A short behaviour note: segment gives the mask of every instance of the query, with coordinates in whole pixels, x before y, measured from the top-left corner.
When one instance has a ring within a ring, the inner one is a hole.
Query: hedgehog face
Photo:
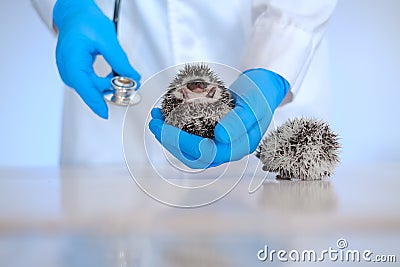
[[[162,102],[162,112],[165,118],[166,123],[184,130],[189,133],[198,135],[207,138],[213,138],[215,126],[221,118],[231,111],[234,106],[233,100],[229,90],[225,87],[223,82],[217,76],[208,66],[202,63],[198,64],[186,64],[185,67],[178,72],[170,84]]]
[[[201,78],[195,78],[197,79],[190,80],[184,84],[177,86],[174,91],[173,94],[176,98],[181,100],[184,102],[211,103],[216,101],[222,97],[222,90],[225,89],[218,84],[212,83]]]

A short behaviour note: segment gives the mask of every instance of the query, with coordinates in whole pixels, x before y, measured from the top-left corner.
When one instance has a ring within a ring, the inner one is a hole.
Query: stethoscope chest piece
[[[111,84],[113,91],[108,93],[103,96],[110,103],[119,106],[126,106],[138,104],[140,102],[141,98],[140,94],[136,90],[137,85],[135,81],[131,79],[126,77],[117,76],[112,78]]]

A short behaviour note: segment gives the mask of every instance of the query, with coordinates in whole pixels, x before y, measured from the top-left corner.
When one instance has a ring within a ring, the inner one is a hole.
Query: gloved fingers
[[[137,84],[137,88],[141,87],[140,86],[140,78],[141,78],[139,74],[131,65],[126,54],[120,44],[117,38],[116,33],[112,33],[110,40],[105,40],[100,43],[98,48],[100,53],[104,56],[105,60],[109,63],[111,67],[118,75],[128,77],[134,80]]]
[[[187,166],[196,169],[214,167],[230,161],[238,160],[249,154],[251,149],[249,143],[249,138],[253,138],[256,132],[254,131],[250,132],[250,137],[246,134],[242,136],[237,140],[230,143],[219,143],[207,138],[203,138],[189,133],[167,124],[162,120],[153,118],[149,124],[149,128],[159,142],[173,155]]]
[[[268,128],[270,121],[269,117],[265,116],[259,123],[254,125],[250,128],[248,132],[248,136],[250,147],[249,153],[253,153],[257,148],[264,134]]]
[[[230,144],[216,144],[213,140],[188,133],[180,129],[167,124],[162,120],[154,119],[149,122],[150,129],[158,141],[179,159],[184,162],[187,166],[198,166],[195,168],[206,168],[214,164],[214,166],[224,163],[232,159],[232,153]],[[182,159],[184,155],[186,159]]]
[[[193,169],[205,169],[211,167],[216,164],[213,162],[204,162],[202,158],[197,158],[199,159],[194,158],[190,155],[189,155],[177,148],[173,146],[166,144],[167,145],[163,145],[172,155],[180,161],[186,166]]]
[[[269,117],[264,117],[260,122],[253,125],[246,133],[234,140],[230,143],[221,143],[217,142],[217,152],[214,161],[210,166],[211,167],[217,166],[223,163],[230,161],[234,161],[239,160],[256,150],[261,140],[262,136],[260,132],[260,125],[261,127],[261,132],[264,133],[267,129],[270,121]]]
[[[201,141],[206,139],[195,135],[192,135],[176,127],[166,124],[163,120],[157,119],[152,119],[149,124],[149,128],[159,142],[164,146],[174,147],[196,159],[200,158],[201,154],[199,149]]]
[[[77,82],[77,75],[87,75],[90,79],[97,90],[101,93],[111,88],[111,76],[101,77],[97,76],[93,68],[93,63],[97,54],[89,51],[92,50],[83,44],[78,44],[80,43],[74,45],[75,49],[72,49],[68,46],[71,46],[71,42],[60,42],[60,50],[64,52],[60,52],[60,57],[63,57],[62,64],[62,69],[59,73],[66,77],[69,82],[68,86],[74,87]],[[67,56],[63,55],[67,52]]]
[[[160,131],[165,124],[164,117],[160,108],[153,108],[151,113],[153,120],[151,120],[149,126],[151,131],[155,134],[156,138],[172,155],[178,159],[187,166],[194,169],[202,169],[207,168],[211,165],[216,165],[209,159],[203,159],[207,156],[203,153],[199,158],[199,151],[202,151],[201,147],[203,144],[199,136],[191,135],[179,129],[169,125],[167,126],[172,127],[174,133],[169,132],[165,132],[165,136],[171,137],[175,135],[175,138],[179,138],[179,140],[170,141],[172,140],[166,137],[163,141],[162,132],[163,130]],[[198,150],[194,147],[188,145],[194,143],[188,139],[193,139],[201,142],[197,142]],[[184,152],[186,151],[192,153],[190,154]],[[206,139],[202,139],[203,141]]]
[[[89,76],[91,76],[91,80],[92,80],[95,87],[100,93],[103,93],[114,89],[111,88],[111,78],[107,76],[108,77],[101,77],[97,76],[94,72]]]
[[[72,48],[71,42],[69,42],[67,38],[62,38],[59,36],[56,48],[56,64],[61,78],[65,84],[72,87],[72,85],[69,80],[67,76],[66,59],[68,59],[68,53],[67,51]]]
[[[112,72],[105,77],[100,77],[98,76],[94,73],[93,72],[91,80],[92,79],[95,85],[95,86],[98,90],[100,92],[104,95],[112,93],[115,91],[111,84],[111,80],[114,76]]]
[[[207,143],[206,142],[202,143],[203,147],[201,149],[205,155],[208,155],[208,157],[203,157],[202,161],[207,163],[208,167],[215,167],[225,163],[239,160],[251,153],[257,148],[260,140],[260,133],[257,125],[256,125],[250,129],[249,132],[239,137],[235,140],[229,143],[223,143],[215,141]],[[204,152],[208,152],[207,154]]]
[[[230,112],[221,119],[217,124],[214,130],[215,138],[218,142],[228,143],[232,142],[248,132],[247,131],[257,123],[257,120],[255,116],[250,107],[246,106],[241,106],[237,106]]]
[[[235,107],[238,107],[249,108],[254,115],[257,120],[261,120],[265,113],[272,113],[272,110],[267,100],[258,87],[253,87],[244,94],[243,94],[239,96],[234,93],[235,101]]]
[[[162,129],[164,125],[165,124],[163,120],[155,119],[154,118],[149,122],[149,127],[153,134],[154,134],[156,138],[163,146],[165,148],[176,158],[178,159],[182,162],[187,166],[191,168],[196,168],[197,164],[190,164],[195,162],[197,158],[193,158],[192,156],[185,153],[175,146],[171,145],[166,142],[162,143],[162,139],[161,135]],[[153,109],[151,113],[155,112],[157,117],[158,116],[157,112],[158,113],[157,109]]]
[[[268,105],[271,110],[275,110],[279,105],[286,95],[289,89],[290,89],[290,85],[288,81],[284,78],[278,74],[266,69],[259,68],[257,69],[248,69],[242,74],[250,79],[256,84],[263,88],[261,91],[268,101]]]
[[[229,87],[235,101],[235,108],[225,116],[221,120],[216,126],[214,131],[215,139],[219,142],[227,143],[232,142],[245,134],[255,125],[262,121],[265,116],[272,117],[272,112],[267,101],[261,91],[253,81],[249,79],[250,78],[243,74],[238,77],[238,79]],[[258,134],[261,135],[262,131]]]
[[[76,74],[82,75],[86,72],[88,76],[94,74],[93,65],[95,55],[94,54],[94,48],[88,47],[86,43],[67,34],[61,38],[61,34],[59,37],[56,50],[56,62],[62,79],[68,86],[73,87],[77,80]]]
[[[108,109],[101,93],[104,89],[106,81],[95,75],[92,64],[93,64],[93,55],[83,46],[79,44],[74,46],[76,48],[71,50],[69,48],[70,42],[60,43],[57,59],[57,65],[59,65],[60,74],[62,77],[65,83],[76,90],[83,100],[96,114],[105,119],[108,119]],[[65,55],[66,51],[70,51],[67,56]]]
[[[151,115],[153,119],[165,120],[165,119],[163,115],[162,110],[159,108],[153,108],[151,111]]]
[[[222,119],[217,125],[214,132],[217,145],[217,154],[214,162],[223,163],[229,161],[238,160],[252,152],[256,149],[263,135],[266,131],[272,118],[272,114],[263,116],[260,120],[255,120],[254,113],[249,113],[247,109],[239,109],[238,111],[232,112]],[[230,153],[231,155],[227,158]]]
[[[233,97],[235,100],[235,106],[251,107],[251,109],[255,116],[257,120],[260,120],[262,115],[269,110],[272,114],[272,110],[261,88],[251,79],[245,74],[241,74],[232,84],[229,89],[232,93]],[[269,86],[268,84],[265,86]]]
[[[220,164],[232,161],[236,161],[239,160],[250,153],[250,141],[253,136],[252,136],[247,133],[234,140],[233,140],[229,143],[224,143],[216,142],[217,152],[216,150],[216,155],[214,161],[215,163]],[[252,130],[251,134],[257,133],[253,131]]]
[[[241,101],[238,101],[234,109],[221,119],[214,129],[215,138],[218,142],[227,143],[233,142],[235,140],[248,133],[250,129],[256,130],[258,126],[258,135],[262,136],[268,127],[269,122],[272,118],[272,114],[269,108],[264,109],[264,112],[261,112],[257,115],[254,111],[254,109]]]
[[[233,94],[234,97],[238,97],[246,98],[247,95],[251,92],[258,92],[262,93],[261,89],[257,86],[253,80],[252,80],[246,75],[242,73],[230,86],[229,89]]]
[[[108,109],[107,105],[104,100],[103,96],[95,86],[90,78],[85,74],[76,74],[77,80],[74,88],[79,95],[82,99],[92,110],[95,113],[104,119],[108,119]]]

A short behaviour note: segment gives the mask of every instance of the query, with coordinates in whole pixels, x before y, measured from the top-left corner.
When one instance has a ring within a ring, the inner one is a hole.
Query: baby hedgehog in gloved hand
[[[325,177],[331,176],[336,166],[339,162],[339,150],[340,146],[337,134],[333,133],[326,122],[321,121],[314,119],[299,118],[290,119],[275,130],[269,133],[266,138],[261,141],[256,156],[259,157],[264,166],[262,170],[278,173],[277,179],[320,180]]]
[[[210,68],[209,66],[203,63],[193,63],[187,64],[179,71],[170,84],[162,102],[162,112],[165,118],[165,122],[181,129],[189,133],[201,136],[207,138],[214,138],[214,129],[219,120],[229,112],[234,106],[232,96],[224,84]]]

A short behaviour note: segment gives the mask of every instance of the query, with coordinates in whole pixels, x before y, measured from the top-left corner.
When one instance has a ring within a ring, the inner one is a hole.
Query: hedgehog
[[[214,138],[214,129],[219,120],[233,109],[234,105],[232,96],[228,89],[225,87],[224,83],[209,66],[203,63],[193,63],[187,64],[178,72],[169,85],[167,91],[163,97],[161,110],[165,118],[166,123],[179,128],[189,133],[208,138]]]
[[[340,145],[338,141],[338,135],[331,131],[328,123],[314,118],[294,118],[287,121],[275,130],[269,133],[261,142],[256,152],[256,156],[260,159],[263,165],[263,170],[277,173],[276,179],[282,179],[320,180],[332,175],[335,168],[339,162],[339,153]]]

